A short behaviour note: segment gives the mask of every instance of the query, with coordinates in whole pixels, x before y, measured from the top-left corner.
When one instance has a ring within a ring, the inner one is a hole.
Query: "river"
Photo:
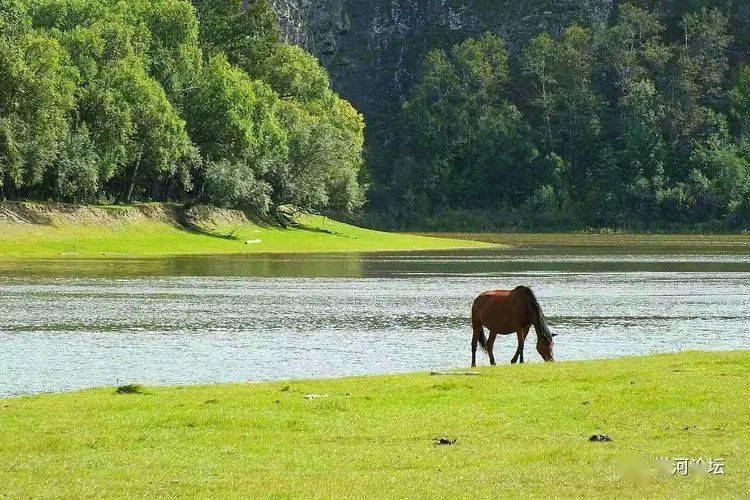
[[[557,360],[589,359],[685,350],[745,349],[750,341],[750,254],[745,251],[650,250],[641,248],[539,248],[386,254],[185,257],[141,260],[59,260],[0,262],[0,397],[129,383],[186,384],[337,376],[467,367],[470,360],[470,306],[476,295],[484,290],[529,285],[534,289],[556,337]],[[508,362],[515,350],[516,336],[499,337],[494,350],[499,363]],[[540,362],[533,340],[527,344],[526,361]]]

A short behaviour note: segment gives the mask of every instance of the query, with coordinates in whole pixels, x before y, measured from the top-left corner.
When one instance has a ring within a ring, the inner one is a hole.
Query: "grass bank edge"
[[[479,364],[486,362],[484,358],[478,359],[479,366],[471,368],[467,366],[433,370],[311,378],[299,378],[258,381],[249,380],[222,383],[153,385],[140,381],[131,381],[118,386],[109,385],[66,391],[4,397],[0,397],[0,401],[66,396],[87,393],[117,394],[120,388],[136,387],[140,390],[132,393],[149,394],[160,392],[222,388],[272,388],[277,386],[283,388],[291,384],[306,385],[334,384],[372,380],[390,381],[423,377],[433,377],[437,380],[447,377],[476,377],[480,378],[488,376],[499,375],[505,372],[511,373],[515,370],[526,370],[528,374],[549,374],[549,371],[561,366],[568,368],[582,367],[591,370],[593,374],[602,367],[628,367],[650,361],[657,363],[672,362],[687,364],[708,361],[712,359],[722,360],[738,358],[747,364],[750,384],[750,348],[741,350],[700,350],[694,349],[681,351],[578,360],[558,360],[553,363],[542,363],[541,359],[521,364],[500,363],[494,366]],[[130,393],[124,390],[123,394]],[[532,356],[538,357],[534,352]]]
[[[15,260],[51,258],[154,258],[174,256],[286,254],[313,253],[355,253],[442,250],[497,247],[492,243],[400,233],[388,233],[361,228],[315,215],[303,215],[299,217],[300,226],[286,229],[247,221],[231,223],[221,223],[212,227],[210,232],[201,232],[187,229],[169,220],[141,218],[137,220],[117,220],[99,224],[96,220],[83,223],[60,222],[51,215],[49,224],[18,223],[0,219],[0,260]],[[91,206],[100,213],[126,213],[129,207]],[[44,204],[25,204],[26,207],[44,210]],[[163,204],[138,205],[138,207],[165,207]]]

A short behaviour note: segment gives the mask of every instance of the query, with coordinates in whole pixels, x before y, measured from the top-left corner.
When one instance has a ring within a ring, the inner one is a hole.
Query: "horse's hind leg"
[[[478,339],[475,334],[472,339],[471,348],[472,358],[472,362],[471,366],[476,368],[476,355],[478,344]]]
[[[487,341],[487,351],[489,356],[490,364],[492,365],[496,365],[496,364],[493,351],[494,343],[497,336],[497,333],[491,332]]]

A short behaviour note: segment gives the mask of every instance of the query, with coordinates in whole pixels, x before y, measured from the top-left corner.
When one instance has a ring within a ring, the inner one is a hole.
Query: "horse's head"
[[[548,339],[543,337],[544,336],[539,336],[537,342],[537,350],[545,362],[550,362],[554,361],[554,357],[553,352],[554,342],[552,338],[557,334],[552,334]]]

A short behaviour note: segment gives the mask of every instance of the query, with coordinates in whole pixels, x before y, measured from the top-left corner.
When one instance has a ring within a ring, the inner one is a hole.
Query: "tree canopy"
[[[621,2],[610,20],[589,26],[573,24],[553,33],[540,33],[519,46],[508,46],[500,35],[489,33],[429,52],[401,113],[393,116],[401,133],[389,144],[391,161],[373,168],[372,186],[363,162],[364,124],[361,114],[332,90],[326,69],[304,49],[281,42],[281,28],[267,0],[0,0],[0,198],[112,203],[155,200],[210,203],[268,214],[287,204],[311,210],[353,211],[365,204],[365,189],[370,188],[371,223],[400,227],[583,227],[590,226],[747,228],[750,217],[750,40],[746,12],[730,2]]]
[[[275,14],[266,0],[183,1],[173,0],[0,0],[0,125],[0,198],[53,200],[77,202],[130,202],[140,200],[170,200],[213,203],[265,214],[285,203],[305,209],[355,209],[363,204],[362,171],[363,117],[330,89],[328,75],[315,58],[300,49],[280,42],[280,30]]]
[[[695,6],[667,14],[642,3],[622,3],[607,26],[586,27],[574,24],[556,34],[542,33],[512,53],[498,35],[490,34],[455,45],[450,51],[434,50],[425,57],[422,73],[404,106],[401,139],[387,190],[392,224],[423,225],[436,217],[444,217],[443,228],[458,217],[497,220],[495,227],[505,225],[527,227],[700,225],[707,223],[746,228],[750,214],[750,55],[731,51],[735,41],[726,9]]]

